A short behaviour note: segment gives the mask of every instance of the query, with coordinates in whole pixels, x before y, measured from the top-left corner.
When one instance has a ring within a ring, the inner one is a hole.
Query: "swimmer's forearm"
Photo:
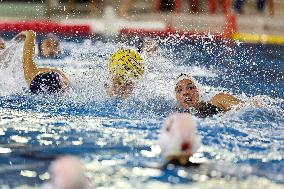
[[[33,79],[38,73],[38,69],[36,65],[33,61],[33,57],[35,52],[35,39],[36,35],[35,32],[31,31],[25,31],[20,33],[21,36],[22,34],[25,38],[24,46],[23,51],[23,66],[25,78],[28,85],[30,85],[30,84]]]
[[[33,60],[33,58],[35,51],[35,39],[36,35],[35,32],[31,31],[25,31],[24,33],[23,31],[23,36],[24,34],[26,38],[25,39],[23,51],[23,56],[24,62],[29,62]]]
[[[210,103],[218,107],[224,111],[228,111],[234,106],[236,106],[244,102],[240,100],[233,96],[229,94],[221,93],[220,93],[216,95],[210,100],[209,104]]]

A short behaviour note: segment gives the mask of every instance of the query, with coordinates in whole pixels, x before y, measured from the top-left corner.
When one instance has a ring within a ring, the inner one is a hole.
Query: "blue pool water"
[[[21,64],[21,43],[13,48],[12,55],[6,59],[7,65],[0,68],[0,188],[39,188],[48,178],[47,169],[50,162],[60,155],[71,154],[79,157],[87,166],[87,174],[92,188],[186,188],[283,188],[284,182],[284,46],[257,45],[223,42],[214,42],[209,39],[187,40],[180,40],[174,37],[160,40],[160,54],[156,57],[145,56],[146,72],[141,81],[137,81],[134,92],[129,100],[110,99],[105,93],[104,84],[108,80],[107,61],[111,54],[122,46],[133,46],[130,38],[119,42],[115,40],[80,40],[79,42],[65,41],[61,46],[72,54],[60,60],[53,60],[34,58],[40,66],[58,66],[69,75],[71,84],[67,94],[63,96],[31,96],[26,93]],[[227,91],[244,100],[259,95],[257,99],[266,105],[261,108],[247,106],[237,111],[233,110],[225,114],[198,120],[198,133],[203,141],[199,154],[209,161],[201,167],[193,169],[174,167],[163,170],[156,168],[163,164],[164,160],[156,143],[164,118],[175,110],[174,80],[181,73],[192,73],[202,86],[203,98],[208,99],[217,92]]]

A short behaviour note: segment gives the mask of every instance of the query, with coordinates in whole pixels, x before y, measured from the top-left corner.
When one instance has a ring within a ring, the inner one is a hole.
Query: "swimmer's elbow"
[[[232,95],[225,93],[220,93],[216,95],[211,99],[215,99],[219,101],[227,101],[233,104],[238,104],[242,102],[241,100],[237,98]]]

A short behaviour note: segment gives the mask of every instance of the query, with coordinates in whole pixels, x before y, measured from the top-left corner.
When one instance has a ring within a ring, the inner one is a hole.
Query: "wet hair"
[[[60,81],[59,74],[58,74],[54,72],[47,72],[38,75],[33,79],[30,85],[30,92],[33,94],[52,94],[60,92],[62,87],[61,86]]]
[[[42,49],[43,51],[42,46],[42,45],[44,41],[44,40],[49,39],[54,39],[55,41],[59,41],[59,39],[55,34],[49,33],[44,36],[39,38],[38,48],[39,52],[38,52],[40,57],[44,57],[42,53]]]

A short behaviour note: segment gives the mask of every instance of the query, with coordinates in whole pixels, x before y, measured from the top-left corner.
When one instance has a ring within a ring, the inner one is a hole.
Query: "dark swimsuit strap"
[[[178,158],[173,158],[170,160],[169,160],[164,164],[163,165],[161,168],[162,169],[167,169],[168,165],[171,165],[178,166],[192,168],[190,167],[194,168],[192,167],[198,167],[202,164],[200,163],[194,163],[188,160],[190,159],[187,159],[186,162],[184,162],[180,159],[177,157]]]
[[[196,113],[195,115],[199,117],[203,117],[202,118],[215,115],[219,113],[224,112],[223,110],[216,106],[212,104],[205,102],[200,102],[198,106],[198,108],[196,108]]]

